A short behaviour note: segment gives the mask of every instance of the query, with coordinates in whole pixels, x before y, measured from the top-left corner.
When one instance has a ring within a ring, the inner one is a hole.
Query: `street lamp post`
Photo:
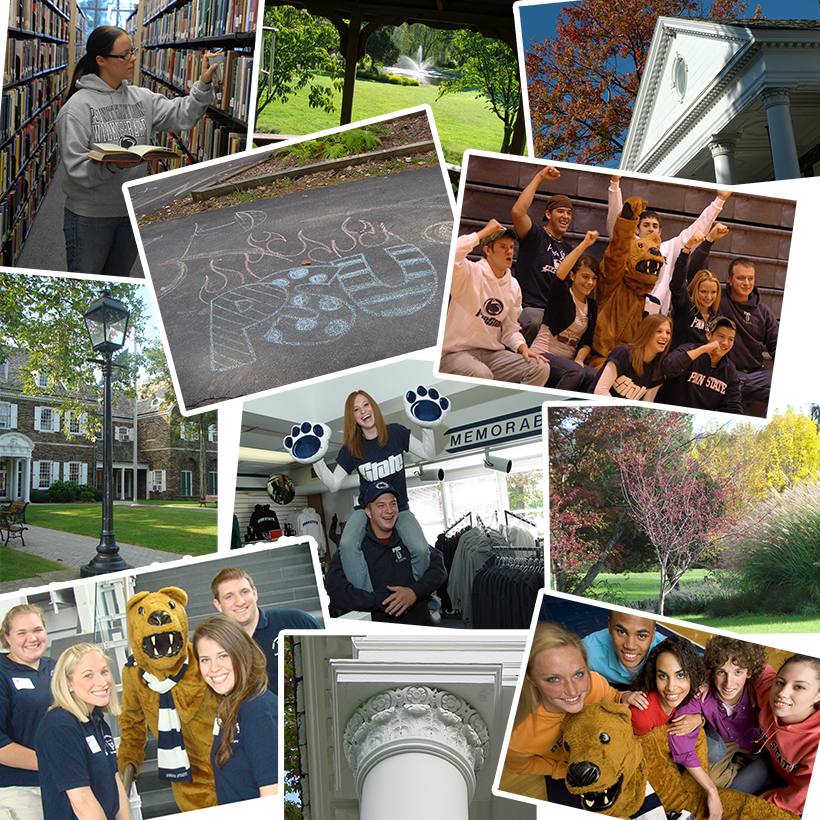
[[[81,577],[88,577],[131,568],[120,555],[113,528],[113,448],[112,377],[114,365],[111,356],[125,345],[130,311],[105,288],[99,298],[90,305],[83,317],[90,336],[93,349],[103,357],[99,360],[88,360],[101,366],[104,379],[104,407],[102,432],[103,452],[102,456],[103,474],[102,527],[100,541],[96,548],[97,554],[87,565],[81,567]]]

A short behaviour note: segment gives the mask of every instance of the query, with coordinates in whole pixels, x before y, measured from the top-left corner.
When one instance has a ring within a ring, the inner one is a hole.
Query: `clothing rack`
[[[505,524],[509,527],[509,517],[511,516],[533,527],[537,528],[537,524],[527,519],[522,516],[510,511],[504,510],[505,520]]]
[[[472,518],[472,512],[469,512],[463,516],[456,521],[452,524],[444,531],[444,536],[456,527],[462,522],[469,518],[470,527],[473,523]]]

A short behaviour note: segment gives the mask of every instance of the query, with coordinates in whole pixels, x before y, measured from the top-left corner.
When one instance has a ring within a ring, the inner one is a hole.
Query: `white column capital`
[[[446,691],[423,686],[408,686],[384,691],[368,699],[348,720],[343,737],[344,753],[353,772],[359,789],[373,767],[386,758],[410,752],[418,752],[443,758],[456,767],[465,779],[471,798],[475,788],[476,776],[488,758],[490,741],[487,725],[476,710],[462,698]]]
[[[775,105],[788,105],[790,101],[790,89],[783,87],[772,87],[764,89],[761,93],[761,98],[764,104],[767,109]]]

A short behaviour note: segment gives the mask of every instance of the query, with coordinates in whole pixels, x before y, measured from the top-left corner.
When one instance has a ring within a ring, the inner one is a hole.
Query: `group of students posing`
[[[504,768],[514,772],[547,776],[548,800],[580,808],[580,798],[568,792],[564,783],[568,760],[562,744],[562,722],[567,715],[580,712],[586,704],[612,700],[630,706],[634,734],[642,735],[659,726],[667,725],[672,760],[687,769],[706,792],[709,820],[720,820],[723,812],[717,786],[756,795],[796,814],[802,814],[820,739],[820,660],[804,655],[792,655],[776,670],[766,662],[764,648],[732,638],[714,635],[706,644],[703,656],[692,642],[675,633],[666,638],[656,634],[654,620],[611,611],[608,628],[582,638],[554,622],[542,621],[536,625]],[[708,772],[703,768],[694,748],[702,727],[707,734]]]
[[[667,242],[661,242],[661,218],[652,210],[628,215],[632,199],[623,204],[618,176],[611,177],[607,226],[611,237],[628,222],[635,240],[632,252],[646,257],[622,277],[606,276],[597,257],[587,251],[599,239],[597,231],[588,231],[575,249],[563,237],[572,219],[572,203],[566,195],[553,195],[547,202],[543,229],[527,215],[541,181],[559,179],[558,169],[548,166],[537,173],[512,208],[513,231],[492,218],[481,230],[458,238],[440,369],[445,372],[674,405],[733,413],[743,413],[742,400],[768,402],[772,371],[764,363],[764,350],[774,359],[779,324],[771,309],[762,303],[755,285],[754,262],[742,256],[729,262],[725,287],[707,266],[712,245],[730,232],[724,224],[713,223],[731,193],[724,190],[684,232]],[[486,257],[474,263],[466,255],[479,243]],[[515,241],[519,242],[518,258],[513,268]]]
[[[109,656],[99,647],[89,642],[68,647],[56,661],[47,655],[48,638],[41,608],[25,603],[8,610],[0,628],[0,642],[8,651],[0,656],[0,820],[131,820],[129,803],[118,771],[116,746],[104,715],[120,714],[120,703]],[[278,768],[275,739],[278,735],[277,696],[268,689],[267,658],[255,640],[233,618],[218,614],[199,623],[191,639],[204,681],[221,697],[217,712],[211,756],[218,805],[277,793]]]

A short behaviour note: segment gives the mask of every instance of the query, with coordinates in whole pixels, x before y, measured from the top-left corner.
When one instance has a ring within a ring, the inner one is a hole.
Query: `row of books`
[[[249,114],[249,101],[253,75],[253,60],[252,55],[238,51],[230,50],[224,54],[224,63],[218,69],[218,78],[215,83],[215,98],[214,107],[221,109],[235,118],[246,122]],[[189,91],[201,74],[202,62],[202,55],[200,51],[168,49],[146,49],[142,54],[141,69],[179,89]]]
[[[230,126],[226,125],[213,116],[205,115],[191,131],[183,133],[184,147],[194,156],[193,161],[185,154],[184,163],[188,164],[239,152],[245,149],[246,137],[244,133],[232,131]],[[179,144],[172,134],[166,133],[157,136],[155,144],[174,149],[179,150]]]
[[[4,86],[31,78],[38,74],[65,66],[69,59],[69,45],[47,42],[36,39],[16,39],[8,36],[4,69]]]
[[[3,92],[0,113],[0,144],[5,142],[44,106],[55,101],[65,87],[66,72],[64,70],[35,78],[26,84],[13,87]]]
[[[55,101],[13,135],[0,149],[0,190],[6,195],[20,169],[24,167],[25,163],[37,153],[41,144],[47,143],[55,139],[55,133],[52,127],[58,113],[58,103]]]
[[[34,215],[50,183],[56,163],[56,135],[53,131],[50,135],[39,147],[26,168],[16,179],[0,203],[0,228],[3,248],[2,259],[4,265],[15,265],[20,250]]]
[[[60,39],[68,40],[68,3],[64,1],[56,3],[47,3],[42,0],[10,0],[9,13],[9,27]]]
[[[253,31],[256,18],[257,0],[194,0],[183,6],[170,10],[158,17],[155,16],[166,6],[161,0],[148,0],[144,19],[148,21],[143,30],[143,45],[167,44],[183,40],[231,35],[240,32]]]

